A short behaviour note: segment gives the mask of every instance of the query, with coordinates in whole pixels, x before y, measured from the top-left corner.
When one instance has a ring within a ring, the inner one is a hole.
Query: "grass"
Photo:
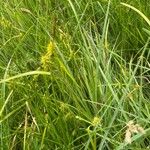
[[[6,1],[2,1],[0,17],[0,84],[1,88],[0,97],[0,146],[2,150],[44,150],[48,149],[53,150],[110,150],[135,149],[140,150],[149,149],[150,141],[150,96],[149,92],[150,88],[150,47],[149,49],[150,38],[149,2],[145,1],[131,1],[104,0],[100,1],[96,0],[75,1],[71,0],[63,0],[58,3],[56,0],[52,1],[22,1],[14,0],[10,2]],[[131,142],[124,141],[127,135],[127,131],[134,132],[127,139]],[[140,127],[145,131],[141,133],[137,127]],[[129,126],[131,119],[135,125]]]

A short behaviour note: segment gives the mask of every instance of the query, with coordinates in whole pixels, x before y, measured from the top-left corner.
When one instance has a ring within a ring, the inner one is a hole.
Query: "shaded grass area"
[[[139,149],[148,149],[150,142],[149,135],[150,117],[149,87],[150,89],[150,65],[149,38],[150,34],[149,25],[144,18],[149,16],[149,3],[146,1],[123,1],[126,5],[122,5],[119,0],[105,1],[91,0],[79,1],[65,0],[58,3],[56,0],[52,1],[28,1],[30,0],[22,1],[14,0],[10,2],[2,2],[1,8],[0,31],[0,83],[1,87],[0,100],[0,145],[3,150],[8,149],[16,150],[21,149],[25,150],[36,149],[77,150],[82,149],[86,150]],[[144,134],[138,131],[130,136],[131,144],[124,140],[126,135],[128,124],[126,124],[132,120],[145,130]],[[130,5],[134,6],[139,12],[143,13],[144,17],[133,9]]]

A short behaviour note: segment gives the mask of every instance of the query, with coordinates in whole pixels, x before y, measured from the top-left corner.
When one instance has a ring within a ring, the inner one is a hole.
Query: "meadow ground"
[[[150,149],[150,21],[148,17],[150,16],[150,2],[147,0],[136,0],[132,1],[126,0],[55,0],[39,0],[35,1],[31,0],[14,0],[8,1],[1,0],[0,11],[0,117],[0,148],[3,150],[141,150]]]

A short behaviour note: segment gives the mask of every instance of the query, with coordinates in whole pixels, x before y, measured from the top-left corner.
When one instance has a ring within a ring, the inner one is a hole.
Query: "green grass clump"
[[[71,0],[53,1],[34,1],[30,0],[22,1],[14,0],[10,2],[3,1],[1,6],[0,23],[0,78],[0,84],[1,88],[0,97],[0,146],[2,150],[38,150],[98,150],[110,150],[114,149],[118,150],[127,149],[149,149],[150,141],[150,100],[150,62],[149,64],[150,56],[150,36],[149,3],[146,1],[130,1],[104,0],[100,1],[96,0],[75,1]]]

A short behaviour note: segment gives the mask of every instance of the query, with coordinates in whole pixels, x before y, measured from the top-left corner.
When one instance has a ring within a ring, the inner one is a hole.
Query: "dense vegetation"
[[[149,149],[150,143],[150,43],[150,21],[148,18],[150,15],[150,2],[147,0],[136,0],[132,1],[126,0],[43,0],[26,0],[22,1],[18,0],[5,1],[1,0],[0,10],[0,85],[0,146],[2,150],[87,150],[140,150]]]

